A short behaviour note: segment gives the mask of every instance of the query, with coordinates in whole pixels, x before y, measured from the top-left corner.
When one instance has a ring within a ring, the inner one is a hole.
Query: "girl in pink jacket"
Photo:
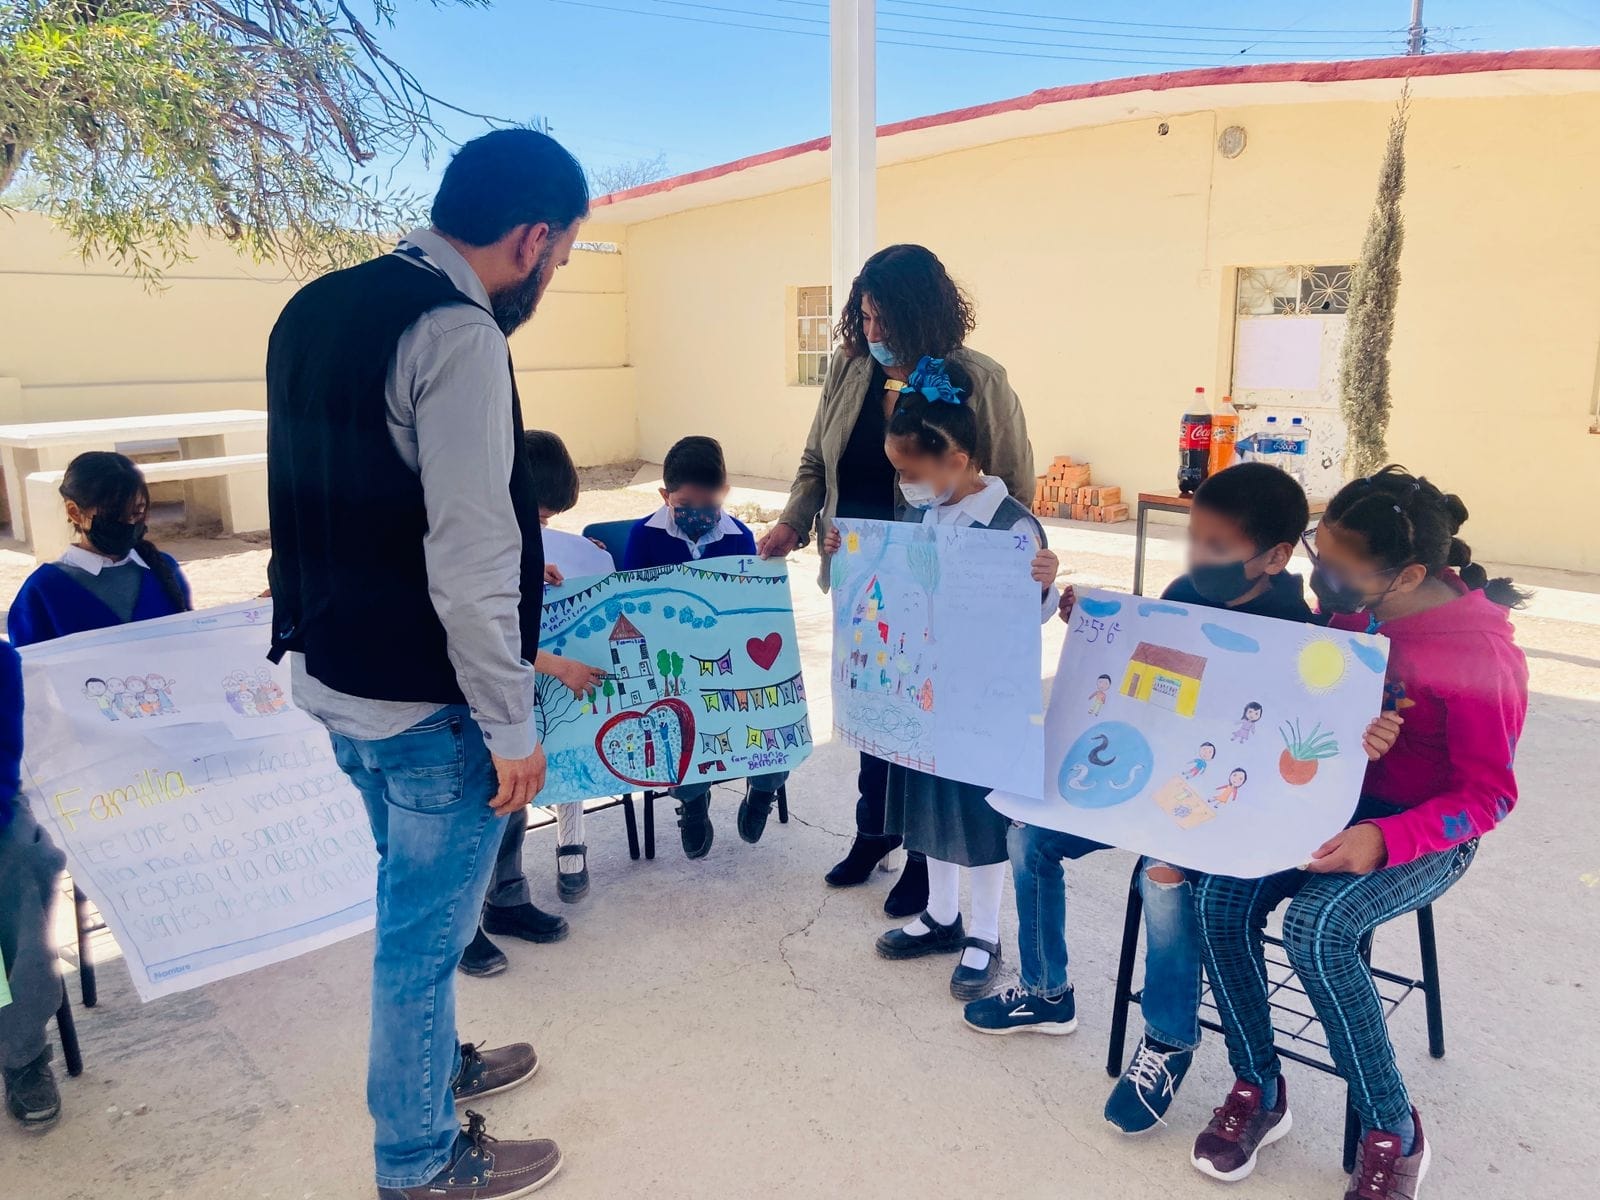
[[[1393,465],[1338,492],[1307,548],[1315,565],[1311,585],[1333,627],[1381,633],[1391,639],[1385,702],[1403,721],[1393,748],[1369,767],[1354,822],[1316,851],[1307,867],[1254,881],[1208,876],[1195,889],[1205,957],[1237,1082],[1195,1145],[1192,1162],[1201,1172],[1230,1182],[1253,1171],[1258,1150],[1290,1130],[1287,1090],[1274,1047],[1260,934],[1268,912],[1292,896],[1283,924],[1283,943],[1327,1034],[1331,1052],[1365,1132],[1346,1199],[1412,1200],[1432,1153],[1398,1070],[1378,997],[1360,952],[1361,941],[1378,925],[1437,900],[1469,868],[1481,837],[1507,816],[1517,799],[1513,760],[1527,709],[1527,668],[1507,615],[1524,598],[1507,579],[1489,580],[1456,534],[1468,515],[1462,501]]]

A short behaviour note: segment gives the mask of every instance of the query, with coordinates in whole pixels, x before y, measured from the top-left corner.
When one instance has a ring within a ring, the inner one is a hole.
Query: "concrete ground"
[[[828,736],[828,697],[815,694],[816,753],[790,784],[793,819],[750,848],[734,832],[735,788],[718,789],[716,846],[705,861],[686,862],[666,812],[655,862],[629,862],[620,813],[590,818],[592,894],[576,907],[556,902],[551,832],[530,836],[527,858],[539,902],[569,917],[573,935],[559,946],[508,945],[509,973],[461,983],[461,1034],[471,1041],[533,1040],[544,1066],[528,1087],[481,1102],[493,1133],[557,1137],[567,1160],[551,1197],[834,1197],[848,1195],[1083,1197],[1222,1195],[1187,1164],[1190,1142],[1231,1083],[1220,1039],[1209,1037],[1171,1114],[1171,1127],[1132,1141],[1101,1121],[1110,997],[1130,856],[1111,852],[1083,861],[1072,874],[1070,914],[1080,1029],[1072,1038],[984,1038],[965,1029],[946,987],[951,962],[885,963],[872,953],[889,876],[852,891],[827,891],[820,877],[849,845],[856,756]],[[1404,1071],[1436,1147],[1426,1195],[1494,1200],[1593,1195],[1600,1157],[1586,1103],[1600,1060],[1593,1036],[1600,985],[1600,838],[1594,818],[1596,733],[1600,733],[1600,578],[1521,570],[1541,592],[1516,623],[1533,672],[1533,709],[1519,755],[1522,803],[1438,910],[1448,1058],[1428,1059],[1420,999],[1406,1004],[1392,1025]],[[63,1084],[65,1119],[49,1136],[28,1140],[0,1119],[0,1194],[40,1200],[325,1200],[371,1196],[368,1120],[363,1103],[370,944],[367,937],[145,1006],[138,1003],[110,939],[100,934],[101,1004],[78,1014],[87,1071]],[[1289,1200],[1338,1198],[1343,1088],[1335,1079],[1290,1067],[1296,1128],[1231,1195]],[[203,605],[243,599],[264,586],[265,546],[231,539],[172,541]],[[1131,527],[1051,526],[1070,581],[1126,588],[1131,580]],[[654,502],[647,468],[632,491],[629,469],[591,473],[583,503],[560,526],[641,514]],[[831,620],[808,554],[793,565],[798,626],[808,670],[825,674]],[[1400,923],[1378,937],[1379,960],[1414,968],[1415,937]],[[747,481],[735,499],[752,516],[777,509],[776,484]],[[1176,572],[1182,546],[1171,534],[1154,547],[1152,587]],[[10,597],[32,561],[0,547],[0,597]],[[1061,626],[1048,628],[1041,673],[1052,674]],[[1013,972],[1015,923],[1008,896],[1003,934]]]

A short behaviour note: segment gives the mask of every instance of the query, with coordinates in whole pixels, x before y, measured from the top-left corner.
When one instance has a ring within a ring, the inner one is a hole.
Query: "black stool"
[[[1276,1052],[1283,1058],[1334,1076],[1340,1074],[1330,1058],[1324,1030],[1277,937],[1264,934],[1269,1003],[1273,1016]],[[1436,1059],[1444,1057],[1445,1049],[1435,931],[1431,905],[1423,905],[1416,912],[1422,975],[1415,979],[1371,966],[1372,933],[1364,939],[1359,950],[1373,977],[1386,1023],[1414,991],[1424,996],[1430,1055]],[[1143,902],[1139,886],[1141,862],[1137,862],[1131,879],[1116,981],[1106,1068],[1113,1079],[1122,1073],[1130,1005],[1142,1003],[1142,991],[1131,988],[1141,929]],[[1347,1091],[1343,1159],[1345,1172],[1353,1171],[1361,1125]],[[1208,979],[1202,989],[1200,1026],[1221,1035],[1222,1031]]]
[[[642,796],[644,825],[644,857],[648,860],[653,860],[655,853],[655,800],[671,795],[663,791],[645,791]],[[635,861],[640,858],[639,847],[636,833],[633,797],[629,795],[618,799],[624,805],[629,837],[630,855]],[[779,824],[788,824],[789,816],[786,785],[781,785],[775,795]]]

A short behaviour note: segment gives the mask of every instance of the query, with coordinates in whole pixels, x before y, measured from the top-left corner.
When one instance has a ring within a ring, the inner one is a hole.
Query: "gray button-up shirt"
[[[439,235],[422,228],[405,237],[397,251],[420,270],[441,270],[460,291],[485,307],[454,304],[429,311],[401,336],[386,384],[387,427],[402,461],[421,476],[428,525],[424,548],[431,600],[448,638],[448,651],[459,684],[492,752],[506,759],[527,757],[538,743],[533,718],[535,686],[534,668],[522,657],[518,614],[522,535],[510,498],[509,481],[515,448],[510,436],[512,396],[506,339],[490,315],[487,291],[467,261]],[[369,741],[392,737],[437,712],[437,704],[372,700],[335,691],[308,675],[302,654],[290,655],[295,704],[337,734]],[[383,604],[382,592],[375,589],[370,602]]]

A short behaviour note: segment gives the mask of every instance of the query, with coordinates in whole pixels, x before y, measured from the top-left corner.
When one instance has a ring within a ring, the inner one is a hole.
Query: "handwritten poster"
[[[540,804],[576,801],[646,788],[664,789],[686,782],[710,782],[794,768],[809,755],[813,742],[785,564],[750,558],[715,558],[685,564],[576,579],[546,590],[540,649],[605,669],[604,682],[581,697],[552,677],[539,677],[538,713],[550,770]]]
[[[1364,729],[1383,707],[1387,639],[1207,608],[1086,589],[1080,590],[1045,721],[1044,795],[992,794],[990,801],[1001,813],[1028,824],[1067,831],[1197,870],[1249,878],[1300,865],[1347,822],[1356,805],[1367,763],[1362,746]]]
[[[968,783],[1037,796],[1043,771],[1040,588],[1029,576],[1035,545],[1027,534],[898,522],[839,520],[842,545],[831,566],[834,630],[832,665],[835,730],[857,749],[917,770]]]
[[[94,901],[119,944],[141,999],[148,1000],[298,955],[372,927],[377,858],[362,799],[335,764],[326,732],[290,704],[288,671],[264,661],[272,607],[252,602],[73,636],[22,649],[26,701],[24,789],[37,817],[66,852],[73,879]]]

